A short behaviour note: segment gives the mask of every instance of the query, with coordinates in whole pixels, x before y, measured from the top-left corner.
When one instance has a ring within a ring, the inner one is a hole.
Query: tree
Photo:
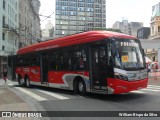
[[[95,30],[101,30],[112,31],[122,33],[121,30],[117,29],[109,28],[101,29],[103,28],[95,28]]]

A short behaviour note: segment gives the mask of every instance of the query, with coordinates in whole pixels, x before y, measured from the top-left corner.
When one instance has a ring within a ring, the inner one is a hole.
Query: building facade
[[[106,0],[56,0],[56,4],[55,21],[55,38],[60,37],[68,35],[77,33],[91,30],[96,29],[102,29],[106,28]]]
[[[151,21],[150,25],[151,29],[150,39],[155,39],[160,38],[160,2],[156,4],[157,5],[152,6],[152,12]]]
[[[19,5],[18,0],[0,0],[0,77],[2,77],[3,69],[7,67],[7,57],[8,55],[13,53],[14,51],[18,49],[18,42],[19,36],[18,32],[19,24],[19,7],[18,7]]]
[[[117,29],[121,30],[121,32],[126,34],[131,35],[131,32],[129,26],[128,20],[122,20],[122,22],[118,21],[115,22],[112,27],[113,29]]]
[[[130,35],[138,37],[137,36],[137,30],[142,27],[143,27],[143,23],[141,22],[131,22],[130,21],[129,26],[131,33]]]
[[[122,31],[120,32],[130,35],[138,37],[137,36],[137,30],[142,27],[143,27],[143,23],[141,22],[130,22],[129,24],[128,20],[122,20],[122,22],[118,21],[115,22],[112,27],[114,29],[118,29]]]
[[[19,48],[22,47],[36,43],[41,39],[40,21],[39,15],[40,1],[38,0],[19,0]]]
[[[148,39],[150,35],[150,27],[143,27],[137,30],[137,38],[142,39]]]
[[[152,6],[152,12],[151,21],[150,25],[151,31],[149,39],[151,40],[160,39],[160,2]],[[147,49],[146,52],[147,57],[148,57],[153,61],[158,61],[158,49]]]

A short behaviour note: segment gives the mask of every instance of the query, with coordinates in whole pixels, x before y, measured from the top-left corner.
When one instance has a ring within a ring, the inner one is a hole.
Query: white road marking
[[[52,92],[40,90],[39,89],[35,89],[38,91],[46,94],[54,97],[62,100],[65,99],[69,99],[69,98],[62,96]]]
[[[47,99],[40,96],[36,94],[25,89],[20,87],[14,87],[24,93],[28,94],[30,96],[39,101],[43,101],[47,100]]]
[[[156,87],[146,87],[149,89],[160,89],[158,86],[158,88]]]
[[[143,92],[143,90],[146,91],[150,91],[159,92],[160,90],[156,90],[150,89],[141,89]]]
[[[130,91],[133,93],[144,93],[146,92],[140,91]]]
[[[146,87],[155,87],[160,88],[160,86],[153,85],[149,85]]]
[[[7,85],[11,86],[15,85],[11,83]]]

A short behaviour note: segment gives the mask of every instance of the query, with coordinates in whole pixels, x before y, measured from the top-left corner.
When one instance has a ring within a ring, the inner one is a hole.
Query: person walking
[[[7,76],[7,69],[4,69],[3,72],[3,78],[6,84]]]
[[[155,65],[156,72],[158,72],[158,64]]]
[[[151,64],[148,64],[148,75],[151,75]]]

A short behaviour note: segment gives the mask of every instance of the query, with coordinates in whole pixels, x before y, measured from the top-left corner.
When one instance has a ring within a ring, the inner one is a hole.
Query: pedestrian
[[[4,69],[3,72],[3,78],[6,84],[7,76],[7,69]]]
[[[151,64],[148,64],[148,69],[147,72],[148,70],[148,75],[151,75]]]
[[[158,64],[155,65],[156,72],[158,72]]]

